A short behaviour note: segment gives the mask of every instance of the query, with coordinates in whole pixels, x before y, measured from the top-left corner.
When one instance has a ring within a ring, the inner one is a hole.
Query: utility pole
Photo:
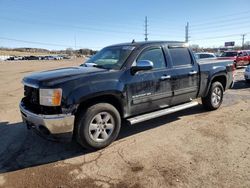
[[[145,20],[145,35],[144,33],[145,37],[145,41],[148,41],[148,20],[146,15]]]
[[[74,36],[75,48],[76,51],[76,33]]]
[[[189,41],[189,22],[187,22],[187,25],[185,27],[185,42],[188,43]]]
[[[246,34],[242,34],[242,50],[244,50],[244,43]]]

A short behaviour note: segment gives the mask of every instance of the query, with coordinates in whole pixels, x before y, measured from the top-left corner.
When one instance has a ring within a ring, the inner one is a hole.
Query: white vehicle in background
[[[244,76],[246,81],[246,82],[250,83],[250,66],[249,64],[245,70]]]
[[[216,58],[216,55],[213,53],[205,52],[201,52],[199,53],[195,53],[196,60],[197,59],[207,59]]]
[[[1,55],[0,57],[0,61],[5,61],[11,57],[6,55]]]

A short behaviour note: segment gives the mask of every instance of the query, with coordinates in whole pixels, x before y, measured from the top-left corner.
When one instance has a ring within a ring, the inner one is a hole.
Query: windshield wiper
[[[104,65],[99,65],[95,63],[85,63],[84,66],[89,67],[94,67],[104,69],[109,69],[109,68],[102,66]]]
[[[99,65],[95,64],[97,65],[93,65],[93,67],[104,69],[109,69],[107,68],[102,65]]]

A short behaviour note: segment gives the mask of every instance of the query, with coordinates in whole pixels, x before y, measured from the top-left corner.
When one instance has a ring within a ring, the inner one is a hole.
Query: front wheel
[[[121,120],[120,115],[116,108],[110,104],[106,103],[99,103],[89,107],[85,112],[79,114],[79,120],[76,124],[76,134],[77,140],[83,147],[87,148],[96,149],[100,149],[105,147],[112,143],[117,137],[120,131],[121,124]]]
[[[219,108],[223,100],[223,92],[224,90],[222,84],[219,82],[213,82],[206,97],[202,98],[202,103],[204,107],[208,110],[215,110]]]

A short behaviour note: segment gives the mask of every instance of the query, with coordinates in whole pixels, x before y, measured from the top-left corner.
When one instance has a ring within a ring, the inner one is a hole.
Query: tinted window
[[[247,52],[243,52],[243,56],[248,56]]]
[[[203,58],[209,58],[211,56],[208,54],[200,54],[200,58],[202,59]]]
[[[238,55],[239,56],[241,57],[244,56],[242,52],[239,52]]]
[[[137,60],[137,61],[142,60],[148,60],[153,62],[154,66],[154,68],[162,68],[166,67],[165,60],[162,50],[163,49],[157,48],[156,49],[152,49],[144,51],[143,51]]]
[[[221,57],[232,57],[237,56],[237,52],[223,52],[221,55]]]
[[[169,51],[170,55],[172,59],[173,65],[176,66],[186,65],[190,65],[192,64],[192,60],[188,50],[187,48],[170,48]]]

